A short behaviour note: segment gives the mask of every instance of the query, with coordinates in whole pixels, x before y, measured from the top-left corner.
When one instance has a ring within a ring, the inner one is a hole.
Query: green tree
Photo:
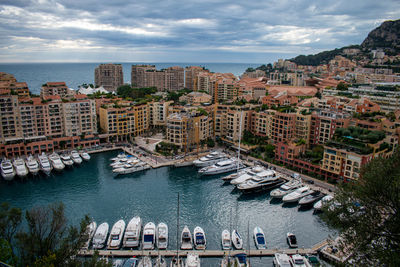
[[[331,226],[339,230],[343,239],[343,244],[338,247],[342,249],[346,247],[352,255],[350,258],[353,262],[352,265],[367,266],[400,266],[400,163],[400,151],[396,150],[392,156],[386,159],[380,157],[374,159],[362,168],[360,178],[354,182],[341,185],[335,195],[335,205],[325,209],[322,218]]]
[[[0,206],[0,238],[5,239],[8,243],[12,243],[11,242],[22,221],[22,213],[20,209],[16,208],[11,208],[9,204],[7,203],[2,203]]]
[[[348,85],[342,82],[341,82],[337,85],[336,89],[342,91],[347,91],[348,89]]]

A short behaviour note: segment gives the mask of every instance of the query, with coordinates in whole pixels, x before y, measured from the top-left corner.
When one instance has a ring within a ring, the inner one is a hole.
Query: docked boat
[[[250,267],[249,259],[248,259],[246,254],[244,253],[239,253],[241,254],[236,254],[233,258],[233,264],[232,262],[231,266],[246,267]]]
[[[192,236],[190,231],[188,227],[186,226],[185,225],[181,234],[181,249],[184,250],[188,250],[193,249],[193,245]]]
[[[113,225],[108,242],[108,244],[107,248],[110,249],[119,249],[121,245],[125,229],[125,224],[124,220],[119,220]]]
[[[207,167],[201,168],[198,172],[203,175],[212,175],[224,173],[234,171],[238,169],[238,164],[237,159],[232,158],[226,160],[220,161],[216,163],[213,165]],[[239,168],[242,168],[243,166],[240,162],[239,164]]]
[[[302,207],[311,206],[317,201],[323,198],[325,195],[319,191],[314,191],[313,193],[308,195],[304,197],[299,200],[299,205]]]
[[[36,159],[31,155],[26,159],[26,165],[30,173],[34,175],[38,174],[38,173],[40,169],[39,165]]]
[[[298,247],[297,240],[296,236],[292,233],[288,232],[287,234],[287,238],[286,239],[288,244],[290,248],[296,248]]]
[[[275,267],[291,267],[290,257],[286,254],[282,253],[275,253],[273,261]]]
[[[96,249],[100,249],[104,248],[107,238],[109,230],[109,224],[105,222],[101,224],[100,224],[96,230],[93,239],[93,248]]]
[[[233,230],[231,236],[232,243],[235,248],[240,250],[241,249],[243,248],[243,240],[240,235],[237,231],[238,230]]]
[[[168,245],[168,226],[164,223],[159,223],[157,226],[156,237],[157,241],[157,245],[158,249],[167,249]]]
[[[178,257],[173,257],[170,263],[170,267],[184,267],[184,266],[182,258]]]
[[[126,228],[124,237],[123,242],[123,247],[128,248],[134,248],[139,246],[140,237],[142,225],[142,221],[140,217],[136,216],[130,220]]]
[[[93,221],[87,226],[86,233],[88,236],[88,240],[85,242],[84,247],[84,248],[88,249],[89,247],[96,230],[97,226],[96,222]]]
[[[14,158],[13,165],[15,169],[16,175],[22,178],[27,176],[29,172],[27,168],[23,159],[19,158],[15,159]]]
[[[234,185],[242,184],[253,177],[257,176],[259,177],[271,175],[271,173],[267,173],[270,171],[265,168],[260,166],[256,166],[251,168],[246,168],[247,171],[244,171],[243,174],[232,180],[231,181],[230,183]]]
[[[155,225],[153,222],[148,222],[144,227],[143,231],[142,248],[147,250],[151,249],[154,249],[155,245],[156,226]]]
[[[221,241],[223,250],[227,250],[231,249],[231,239],[230,232],[226,229],[222,231],[221,237]]]
[[[124,152],[120,152],[122,153],[119,153],[117,157],[111,158],[111,161],[120,161],[121,159],[125,159],[127,158],[125,153]]]
[[[194,253],[188,253],[187,255],[186,264],[185,262],[185,267],[200,267],[200,258],[198,254]]]
[[[229,262],[229,258],[227,255],[223,257],[220,263],[220,267],[227,267],[231,266]]]
[[[60,157],[65,166],[70,167],[74,164],[74,163],[71,158],[70,155],[69,155],[65,153],[64,153],[60,155]]]
[[[313,193],[315,191],[311,190],[308,186],[303,186],[290,193],[282,198],[282,201],[285,203],[291,203],[299,201],[302,198],[308,195]]]
[[[121,168],[125,166],[126,164],[130,164],[134,165],[140,162],[138,159],[133,159],[133,158],[131,159],[127,159],[123,161],[115,161],[110,164],[110,166],[114,169]]]
[[[113,267],[123,267],[124,263],[124,260],[120,259],[117,259],[113,261],[112,266]]]
[[[42,152],[42,154],[38,156],[39,164],[40,166],[40,170],[47,175],[49,175],[51,172],[53,168],[53,167],[50,163],[50,162],[48,158],[44,152]]]
[[[49,154],[49,159],[54,169],[54,170],[59,171],[63,170],[65,167],[65,166],[61,160],[60,156],[57,153],[53,152],[50,156]]]
[[[15,174],[15,172],[13,166],[10,161],[11,160],[5,159],[1,162],[0,169],[1,167],[1,174],[4,179],[8,181],[10,181],[14,178]]]
[[[317,211],[321,211],[324,206],[325,205],[331,201],[333,200],[333,196],[329,195],[324,196],[321,200],[320,200],[316,202],[313,206],[314,210]]]
[[[90,156],[87,152],[81,152],[80,155],[83,160],[88,161],[89,161],[91,157]]]
[[[260,227],[256,226],[253,231],[253,235],[257,249],[266,249],[266,242],[265,235],[263,231]]]
[[[124,262],[123,267],[136,267],[138,263],[138,258],[134,257],[130,258]]]
[[[158,256],[155,261],[154,266],[155,267],[167,267],[167,263],[164,257],[162,256]]]
[[[242,184],[240,184],[236,187],[243,193],[247,193],[258,192],[272,189],[273,188],[277,187],[285,183],[285,180],[274,174],[264,178],[256,176],[247,181]],[[275,171],[270,170],[273,172]]]
[[[154,266],[152,264],[151,258],[148,256],[144,256],[146,257],[142,257],[139,262],[137,266],[140,267],[150,267]]]
[[[72,150],[71,153],[71,157],[72,161],[76,164],[80,164],[82,163],[82,159],[79,154],[76,150]]]
[[[222,180],[227,181],[231,181],[235,179],[244,174],[252,168],[250,167],[246,167],[248,168],[244,168],[235,173],[230,174],[221,178]]]
[[[292,180],[282,185],[278,188],[273,190],[270,192],[270,196],[273,198],[281,198],[299,188],[303,186],[301,182],[297,180]]]
[[[294,254],[296,255],[292,255],[290,261],[293,267],[311,267],[311,265],[306,258],[302,256],[299,254]]]
[[[204,230],[200,227],[198,226],[194,228],[193,236],[194,238],[194,245],[195,249],[202,250],[204,250],[206,247],[206,238]]]
[[[228,158],[226,154],[221,152],[214,151],[209,154],[194,161],[193,160],[193,164],[197,167],[203,167],[210,166],[220,161],[225,160]]]
[[[143,162],[140,164],[141,163],[135,164],[126,164],[122,167],[121,168],[113,169],[113,173],[122,175],[123,174],[129,174],[145,170],[152,168],[147,164]]]

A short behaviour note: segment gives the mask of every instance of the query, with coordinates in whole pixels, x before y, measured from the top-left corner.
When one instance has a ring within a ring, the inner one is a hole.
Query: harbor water
[[[172,168],[166,167],[115,177],[110,166],[110,158],[115,157],[118,151],[90,155],[92,160],[58,173],[53,173],[49,176],[28,177],[24,181],[0,182],[0,202],[7,202],[24,210],[34,207],[60,201],[64,202],[69,223],[77,225],[86,213],[99,224],[107,221],[111,227],[118,219],[124,219],[127,223],[133,216],[140,216],[144,223],[151,221],[157,224],[163,222],[169,226],[169,249],[176,249],[177,223],[177,196],[180,194],[179,235],[185,224],[193,231],[195,226],[200,226],[206,231],[207,249],[221,249],[221,233],[223,229],[238,229],[244,240],[244,249],[254,249],[253,230],[255,226],[259,226],[265,231],[267,248],[287,248],[286,233],[290,231],[296,234],[300,248],[309,248],[333,234],[311,210],[300,211],[297,206],[283,206],[281,202],[272,201],[267,193],[248,195],[243,195],[236,191],[232,185],[225,183],[220,179],[221,175],[206,177],[199,176],[195,167]],[[251,266],[272,266],[272,257],[259,258],[251,257]],[[218,259],[202,259],[202,266],[217,266]]]

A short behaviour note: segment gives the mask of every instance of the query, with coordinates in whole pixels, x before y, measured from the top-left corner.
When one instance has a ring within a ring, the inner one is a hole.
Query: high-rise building
[[[155,65],[132,65],[131,68],[131,83],[132,87],[139,88],[149,87],[148,84],[146,77],[146,72],[150,71],[155,73],[156,69]]]
[[[108,91],[112,92],[116,91],[119,86],[123,85],[123,72],[122,65],[120,64],[100,64],[95,70],[95,85],[97,86],[101,86]]]
[[[52,96],[59,96],[63,98],[73,95],[74,92],[68,88],[65,82],[46,82],[48,83],[42,85],[41,92],[41,97]]]
[[[197,86],[197,75],[201,72],[208,72],[208,70],[206,70],[202,67],[198,66],[190,66],[185,68],[185,88],[192,90],[196,90],[195,89]]]
[[[141,88],[150,87],[156,87],[160,91],[174,91],[179,90],[184,88],[184,69],[178,66],[172,67],[166,68],[168,69],[157,70],[154,65],[132,65],[131,79],[133,87]]]

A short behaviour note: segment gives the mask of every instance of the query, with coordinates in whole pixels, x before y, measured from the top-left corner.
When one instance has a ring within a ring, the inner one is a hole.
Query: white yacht
[[[111,161],[120,161],[122,159],[126,159],[126,154],[124,152],[120,152],[122,153],[119,153],[117,157],[111,158]]]
[[[149,169],[151,168],[149,165],[143,162],[141,162],[137,164],[126,164],[122,167],[114,169],[113,168],[113,173],[120,174],[128,174],[137,172]]]
[[[263,231],[260,227],[256,226],[253,231],[253,235],[257,249],[266,249],[266,242],[265,235]]]
[[[231,262],[231,266],[244,267],[250,267],[250,264],[249,259],[248,259],[246,254],[245,253],[242,253],[234,255],[233,260],[233,262]]]
[[[15,159],[14,158],[13,164],[15,171],[18,176],[22,178],[27,176],[29,172],[27,168],[23,159],[19,158]]]
[[[247,167],[242,169],[237,172],[230,174],[221,178],[222,180],[227,181],[231,181],[241,176],[242,175],[243,175],[253,167]]]
[[[123,242],[123,247],[130,248],[134,248],[139,246],[140,236],[141,235],[142,221],[140,217],[136,216],[130,220],[126,228],[124,237]]]
[[[220,161],[225,160],[228,158],[226,154],[221,152],[214,151],[209,154],[194,161],[193,160],[193,164],[197,167],[203,167],[210,166]]]
[[[231,236],[231,238],[233,246],[237,249],[242,249],[243,247],[243,240],[237,230],[233,230]]]
[[[83,248],[88,249],[90,245],[92,239],[95,233],[97,226],[96,222],[93,221],[87,226],[86,233],[88,235],[88,239],[85,243]]]
[[[151,267],[153,266],[152,263],[150,256],[145,256],[140,259],[138,264],[137,267]]]
[[[138,159],[131,158],[133,159],[128,159],[125,161],[115,161],[110,164],[110,166],[114,168],[115,169],[123,167],[127,164],[131,164],[134,165],[140,162]]]
[[[14,168],[13,167],[10,161],[11,160],[4,159],[1,163],[1,167],[0,165],[1,170],[1,174],[4,179],[8,181],[10,181],[14,178],[15,174]]]
[[[185,262],[185,267],[200,267],[200,259],[198,254],[194,253],[188,253],[187,255],[186,264]]]
[[[167,263],[164,257],[160,255],[160,256],[157,257],[154,264],[154,267],[167,267]]]
[[[38,174],[38,173],[40,169],[39,165],[36,159],[31,155],[26,159],[26,165],[29,170],[29,172],[33,174],[34,175]]]
[[[96,249],[100,249],[104,248],[107,238],[109,231],[109,224],[105,222],[101,224],[100,224],[96,230],[93,239],[93,248]]]
[[[157,241],[157,245],[158,249],[167,249],[168,245],[168,226],[164,223],[159,223],[157,226],[156,237]]]
[[[119,220],[113,225],[108,242],[108,244],[107,248],[110,249],[119,249],[121,244],[125,229],[125,224],[124,220]]]
[[[83,160],[88,161],[89,161],[91,157],[90,156],[87,152],[81,152],[80,155]]]
[[[325,205],[331,201],[333,200],[333,196],[329,195],[324,196],[321,200],[320,200],[315,203],[314,203],[313,207],[315,211],[320,211],[324,206]]]
[[[154,249],[155,245],[156,226],[155,225],[153,222],[149,222],[144,226],[143,233],[142,248],[147,250],[148,249]]]
[[[198,171],[200,174],[207,175],[212,175],[224,173],[234,171],[238,169],[238,164],[237,159],[233,158],[231,158],[226,160],[220,161],[210,166],[202,168]],[[242,168],[243,166],[240,162],[239,164],[239,168]]]
[[[291,267],[290,258],[287,254],[281,253],[275,253],[273,262],[275,267]]]
[[[192,236],[190,231],[188,227],[186,226],[185,225],[181,234],[181,249],[184,250],[188,250],[193,249],[193,245]]]
[[[296,202],[300,200],[303,197],[313,193],[315,191],[311,190],[308,186],[303,186],[290,193],[282,198],[282,201],[285,203]]]
[[[50,162],[48,158],[44,152],[42,152],[42,154],[38,156],[39,163],[40,167],[41,168],[39,169],[47,175],[49,175],[53,168],[53,167],[50,163]]]
[[[290,248],[297,248],[298,246],[297,242],[297,238],[296,238],[295,234],[294,234],[290,232],[287,233],[287,237],[286,239],[288,244]]]
[[[231,249],[231,239],[230,232],[226,229],[222,231],[221,238],[222,246],[223,250],[227,250]]]
[[[194,240],[194,245],[195,249],[202,250],[204,250],[206,247],[206,238],[204,230],[200,227],[198,226],[194,228],[193,236]]]
[[[267,170],[269,171],[264,171],[265,175],[252,177],[251,179],[241,184],[237,185],[237,188],[243,193],[249,193],[262,191],[269,190],[273,188],[277,187],[285,183],[285,180],[283,179],[272,170]]]
[[[292,255],[290,261],[293,267],[311,267],[311,265],[306,258],[302,256],[299,254],[294,254],[296,255]]]
[[[74,164],[74,163],[71,158],[70,155],[69,155],[65,153],[64,153],[60,155],[60,157],[65,166],[70,167]]]
[[[54,169],[58,171],[63,170],[65,167],[64,163],[62,162],[60,157],[57,153],[53,152],[50,156],[49,154],[49,159],[51,163],[52,164]]]
[[[72,150],[71,153],[71,158],[75,164],[80,164],[82,163],[82,159],[79,154],[76,150]]]
[[[247,171],[246,171],[241,175],[234,179],[230,182],[231,184],[236,185],[243,183],[255,176],[265,175],[265,171],[269,171],[265,168],[260,166],[256,166],[251,168],[246,168]]]
[[[284,184],[278,188],[273,190],[270,192],[270,196],[273,198],[281,198],[299,188],[303,186],[301,182],[297,180],[293,180]]]
[[[302,207],[313,206],[313,204],[321,199],[325,196],[324,194],[317,190],[312,193],[306,196],[305,196],[299,200],[299,205]]]

